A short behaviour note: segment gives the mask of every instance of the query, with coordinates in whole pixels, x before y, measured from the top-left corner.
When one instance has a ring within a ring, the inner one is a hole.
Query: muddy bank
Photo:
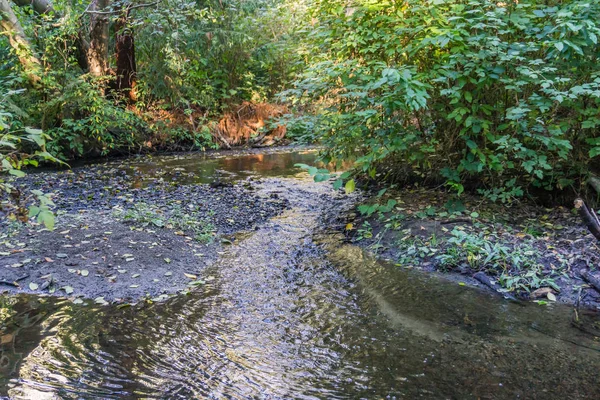
[[[575,211],[564,207],[546,208],[525,202],[508,207],[488,202],[477,196],[465,196],[462,209],[450,214],[444,206],[450,198],[445,192],[416,188],[405,188],[378,196],[374,193],[355,209],[347,222],[352,224],[345,232],[349,240],[381,258],[394,263],[398,268],[415,269],[429,272],[438,271],[450,280],[479,287],[511,299],[528,300],[545,303],[554,301],[600,309],[600,293],[582,277],[582,271],[587,271],[593,276],[599,277],[600,248]]]
[[[225,248],[236,242],[238,235],[254,231],[262,224],[289,207],[289,202],[277,186],[276,180],[262,181],[252,171],[260,161],[249,155],[220,161],[207,172],[205,160],[198,160],[188,155],[183,164],[180,156],[158,160],[148,160],[144,163],[122,161],[83,167],[67,171],[33,174],[20,182],[22,190],[34,188],[52,194],[56,205],[56,230],[49,231],[36,224],[20,225],[3,220],[0,241],[0,291],[40,293],[67,296],[80,303],[82,298],[92,298],[99,303],[136,301],[141,298],[164,299],[165,295],[185,291],[192,285],[201,284],[200,274],[219,258]],[[276,175],[294,174],[300,172],[292,166],[297,157],[284,157],[273,164],[260,166]],[[226,169],[237,170],[235,176]],[[307,153],[302,160],[315,154]]]

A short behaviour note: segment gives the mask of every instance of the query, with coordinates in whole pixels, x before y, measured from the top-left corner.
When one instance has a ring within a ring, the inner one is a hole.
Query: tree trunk
[[[107,14],[101,14],[97,12],[105,12],[111,0],[93,0],[89,8],[90,16],[89,43],[86,47],[87,55],[87,61],[89,73],[94,76],[101,76],[106,75],[108,68],[108,50],[109,28],[109,19]]]
[[[136,75],[135,45],[134,40],[133,29],[128,25],[129,9],[127,7],[116,23],[115,29],[116,33],[115,47],[116,59],[116,87],[117,91],[125,95],[131,102],[135,102],[137,98],[135,91]]]
[[[41,64],[39,60],[35,55],[32,47],[29,41],[25,35],[24,31],[18,19],[14,13],[8,1],[9,0],[0,0],[0,28],[3,30],[0,33],[7,35],[11,46],[14,50],[29,80],[33,85],[37,85],[40,80],[41,68]]]

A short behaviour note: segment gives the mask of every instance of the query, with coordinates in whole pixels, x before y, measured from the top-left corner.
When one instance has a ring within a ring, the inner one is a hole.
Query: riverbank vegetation
[[[88,1],[0,0],[0,152],[4,174],[0,178],[6,196],[1,207],[13,218],[34,218],[52,228],[52,200],[41,193],[21,194],[13,184],[23,166],[35,166],[41,161],[67,162],[79,158],[153,151],[204,150],[221,146],[278,144],[285,139],[322,144],[324,163],[354,161],[355,169],[337,177],[336,188],[384,188],[417,183],[443,192],[444,204],[430,204],[420,211],[428,219],[468,217],[477,220],[479,213],[466,206],[467,196],[475,195],[484,202],[510,207],[532,200],[545,205],[570,205],[577,195],[594,205],[599,194],[588,184],[600,167],[600,74],[597,67],[600,50],[600,3],[584,1],[533,0],[498,2],[487,0],[327,0],[209,0],[205,1],[163,0],[148,2],[98,0]],[[504,259],[506,251],[482,228],[467,237],[452,229],[448,240],[457,258],[504,266],[490,252]],[[363,205],[359,212],[372,222],[375,215],[401,220],[402,213],[394,198],[382,197]],[[319,182],[332,177],[326,171],[306,166]],[[448,252],[440,258],[445,269],[459,264]],[[466,248],[484,249],[488,253],[471,255]],[[543,267],[536,276],[546,280]],[[536,252],[523,248],[525,257]]]

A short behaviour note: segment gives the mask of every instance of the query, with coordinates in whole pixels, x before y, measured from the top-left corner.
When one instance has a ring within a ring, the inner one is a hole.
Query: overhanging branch
[[[83,12],[88,14],[109,15],[113,15],[122,13],[124,11],[121,9],[114,10],[108,11],[101,11],[89,10],[89,5],[88,8]],[[126,9],[131,10],[138,8],[150,7],[158,4],[162,0],[158,0],[156,1],[151,3],[134,5],[125,7]]]

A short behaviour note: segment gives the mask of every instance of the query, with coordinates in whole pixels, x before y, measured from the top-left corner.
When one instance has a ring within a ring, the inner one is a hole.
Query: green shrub
[[[0,215],[11,220],[33,218],[42,223],[50,230],[54,227],[54,216],[50,208],[54,205],[51,199],[39,190],[33,190],[23,194],[16,185],[15,180],[26,175],[21,169],[28,166],[37,167],[39,161],[58,161],[47,152],[45,146],[48,137],[40,130],[24,126],[18,115],[24,116],[26,114],[11,101],[11,97],[21,94],[24,91],[8,91],[0,94]]]
[[[56,88],[55,97],[42,105],[41,112],[48,128],[47,132],[52,138],[49,144],[49,149],[55,154],[59,155],[64,159],[70,159],[90,155],[105,155],[116,149],[123,151],[134,148],[142,141],[138,137],[143,135],[146,129],[146,123],[135,113],[121,106],[117,100],[111,99],[103,95],[102,83],[96,80],[82,77],[71,79],[68,85]]]
[[[295,84],[295,88],[283,93],[283,97],[302,105],[318,101],[319,129],[326,143],[325,159],[356,157],[358,167],[374,176],[391,165],[410,166],[414,171],[441,178],[460,195],[466,182],[476,181],[483,194],[498,200],[508,201],[529,188],[560,189],[578,184],[598,162],[600,151],[600,74],[596,65],[600,55],[600,3],[577,0],[565,2],[532,0],[499,2],[488,0],[457,0],[357,1],[353,2],[317,0],[310,11],[317,24],[310,39],[315,61]]]

